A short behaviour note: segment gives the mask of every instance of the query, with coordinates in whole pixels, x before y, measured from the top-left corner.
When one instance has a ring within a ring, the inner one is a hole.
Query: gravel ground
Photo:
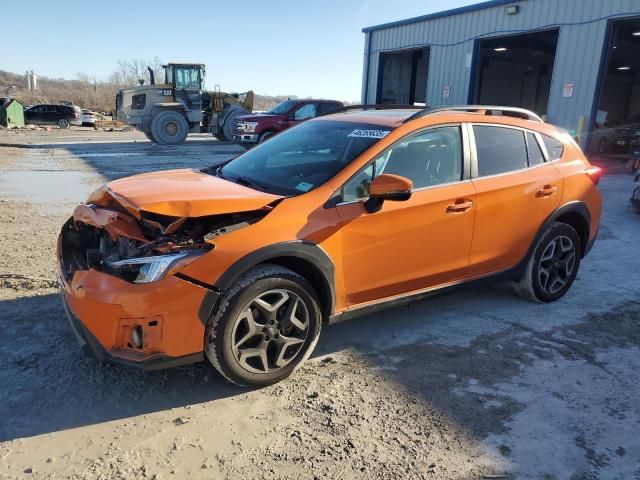
[[[606,208],[599,238],[569,294],[553,305],[534,305],[515,297],[507,285],[489,284],[323,328],[315,356],[291,378],[277,385],[259,390],[243,390],[227,384],[207,363],[158,372],[138,372],[84,358],[66,321],[55,286],[54,251],[57,231],[74,206],[104,181],[143,171],[210,164],[239,153],[239,148],[201,136],[180,147],[155,147],[136,132],[99,132],[76,130],[0,134],[0,229],[0,359],[0,478],[94,479],[185,478],[415,479],[533,478],[538,479],[640,479],[640,415],[638,373],[640,366],[640,258],[637,254],[640,218],[626,207],[632,179],[623,175],[606,176],[601,183]]]

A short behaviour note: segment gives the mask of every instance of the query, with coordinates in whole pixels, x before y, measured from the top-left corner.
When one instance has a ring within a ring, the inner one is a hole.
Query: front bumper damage
[[[135,270],[118,270],[122,260],[156,258],[187,251],[184,258],[187,263],[201,259],[214,249],[213,239],[257,221],[269,212],[270,208],[194,218],[166,216],[139,211],[136,219],[127,209],[112,202],[107,205],[84,204],[77,207],[73,215],[64,225],[58,239],[59,284],[63,304],[74,333],[85,352],[101,361],[107,360],[144,369],[156,369],[196,362],[203,359],[204,325],[201,318],[203,308],[210,309],[211,293],[220,294],[204,282],[179,274],[182,265],[171,266],[159,277],[150,281]]]
[[[195,353],[177,357],[173,357],[161,354],[157,354],[146,357],[138,358],[134,359],[132,355],[115,354],[108,351],[93,334],[78,318],[71,310],[69,306],[64,292],[64,288],[61,285],[60,292],[62,301],[68,321],[84,353],[87,357],[91,357],[101,362],[109,361],[113,363],[120,364],[129,367],[139,368],[145,370],[155,370],[185,365],[199,362],[203,360],[204,356],[202,352]]]

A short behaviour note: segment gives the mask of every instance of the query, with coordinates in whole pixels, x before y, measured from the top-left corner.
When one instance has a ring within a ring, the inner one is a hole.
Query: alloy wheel
[[[236,360],[243,368],[252,373],[271,373],[288,365],[298,356],[307,338],[309,331],[309,311],[305,303],[299,295],[288,289],[275,289],[263,293],[251,300],[236,318],[231,337],[232,341],[232,350]]]
[[[568,236],[558,236],[549,242],[541,255],[538,267],[538,277],[540,285],[544,292],[552,295],[557,293],[570,282],[573,274],[576,263],[576,248],[574,243]]]

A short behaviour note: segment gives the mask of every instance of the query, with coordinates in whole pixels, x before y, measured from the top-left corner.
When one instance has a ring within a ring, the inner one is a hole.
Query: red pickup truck
[[[277,105],[268,113],[241,115],[234,120],[233,140],[238,143],[247,144],[261,143],[269,137],[298,124],[306,120],[342,107],[343,103],[335,100],[297,99],[289,99]]]

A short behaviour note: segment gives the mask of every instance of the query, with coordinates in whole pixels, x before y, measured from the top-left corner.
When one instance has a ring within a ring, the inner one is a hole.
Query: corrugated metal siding
[[[640,0],[517,0],[513,2],[521,7],[518,15],[506,15],[504,5],[457,15],[372,31],[365,34],[365,56],[363,78],[363,101],[373,103],[376,98],[380,52],[419,47],[430,47],[430,60],[426,90],[427,105],[464,104],[468,101],[472,69],[466,66],[467,55],[474,55],[474,39],[478,37],[488,38],[560,26],[560,32],[552,80],[547,120],[570,129],[576,128],[579,117],[584,116],[588,121],[592,110],[607,27],[607,18],[618,18],[640,15]],[[562,98],[562,91],[564,82],[574,82],[575,86],[573,98]],[[443,99],[443,89],[446,84],[451,87],[450,99]],[[580,25],[561,25],[569,23],[593,21]],[[367,58],[369,67],[367,76]]]

